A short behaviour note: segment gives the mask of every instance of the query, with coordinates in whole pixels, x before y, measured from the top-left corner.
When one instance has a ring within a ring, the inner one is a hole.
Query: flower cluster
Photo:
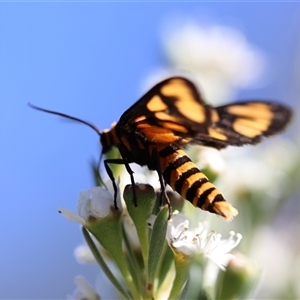
[[[226,271],[226,266],[235,256],[229,252],[238,245],[242,235],[231,232],[229,238],[222,240],[221,235],[209,230],[206,222],[200,222],[194,227],[187,214],[174,211],[170,219],[168,207],[158,209],[156,205],[159,198],[151,185],[138,184],[134,186],[128,185],[124,188],[123,197],[125,202],[123,209],[120,196],[121,192],[118,184],[117,196],[117,210],[114,205],[114,193],[110,193],[105,187],[95,187],[80,193],[78,204],[78,215],[63,207],[58,210],[68,219],[83,225],[83,233],[88,246],[76,248],[79,260],[87,262],[97,262],[116,289],[125,299],[137,299],[166,297],[171,299],[183,293],[187,293],[185,287],[189,278],[189,270],[194,260],[202,261],[199,273],[203,273],[207,261],[211,260],[218,266],[221,272]],[[102,291],[95,292],[80,276],[76,281],[78,288],[74,294],[74,299],[97,299]],[[132,188],[136,189],[138,205],[135,207]],[[120,272],[111,272],[114,264]],[[199,286],[199,292],[204,292],[204,286]],[[137,242],[131,243],[135,235]],[[131,226],[128,226],[128,219],[131,219]]]
[[[189,256],[197,254],[201,254],[210,259],[218,265],[221,270],[224,270],[233,255],[229,252],[237,246],[242,238],[241,234],[235,234],[232,230],[229,234],[229,238],[224,240],[223,240],[221,235],[213,231],[209,232],[207,223],[203,222],[199,222],[195,228],[189,228],[189,221],[185,215],[175,211],[173,217],[169,222],[167,232],[167,240],[170,246],[174,251],[182,253]]]

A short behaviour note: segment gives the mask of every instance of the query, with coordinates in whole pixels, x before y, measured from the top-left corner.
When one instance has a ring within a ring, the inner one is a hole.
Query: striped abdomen
[[[229,220],[237,214],[237,210],[234,208],[225,200],[220,192],[208,179],[193,162],[192,162],[184,151],[173,146],[163,146],[157,148],[159,155],[160,164],[164,179],[167,183],[185,199],[189,200],[193,205],[202,209],[219,215],[223,217],[227,220]]]

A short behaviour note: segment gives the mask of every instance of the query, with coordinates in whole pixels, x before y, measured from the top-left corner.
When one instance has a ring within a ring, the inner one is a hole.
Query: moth
[[[265,137],[271,136],[283,130],[290,121],[292,114],[291,109],[284,105],[276,102],[258,101],[235,102],[217,107],[213,107],[205,102],[195,84],[183,77],[171,77],[157,84],[121,115],[119,121],[113,124],[110,129],[101,131],[93,124],[65,114],[45,109],[29,104],[32,108],[71,119],[86,124],[99,134],[102,147],[102,154],[106,154],[113,147],[117,147],[120,153],[121,158],[103,160],[105,167],[113,183],[116,194],[117,189],[109,163],[124,164],[134,186],[134,178],[130,163],[135,163],[148,168],[157,172],[161,186],[161,190],[170,208],[170,204],[166,192],[166,184],[179,193],[182,197],[203,210],[219,215],[227,220],[231,219],[237,214],[237,210],[230,205],[224,198],[222,194],[190,159],[183,149],[188,145],[195,144],[221,149],[230,146],[241,146],[247,144],[257,144]]]

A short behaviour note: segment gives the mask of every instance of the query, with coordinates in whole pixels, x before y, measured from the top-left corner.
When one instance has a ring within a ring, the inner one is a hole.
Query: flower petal
[[[87,224],[86,223],[85,219],[71,211],[71,210],[64,208],[59,208],[58,210],[66,219],[70,221],[79,223],[83,225]]]

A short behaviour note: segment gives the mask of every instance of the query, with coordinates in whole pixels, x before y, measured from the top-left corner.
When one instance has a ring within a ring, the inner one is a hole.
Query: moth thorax
[[[117,146],[120,142],[118,137],[116,133],[115,123],[113,123],[111,129],[107,129],[103,131],[100,138],[100,142],[102,146],[103,150],[102,149],[103,153],[104,153],[108,152],[111,148],[113,146]]]

